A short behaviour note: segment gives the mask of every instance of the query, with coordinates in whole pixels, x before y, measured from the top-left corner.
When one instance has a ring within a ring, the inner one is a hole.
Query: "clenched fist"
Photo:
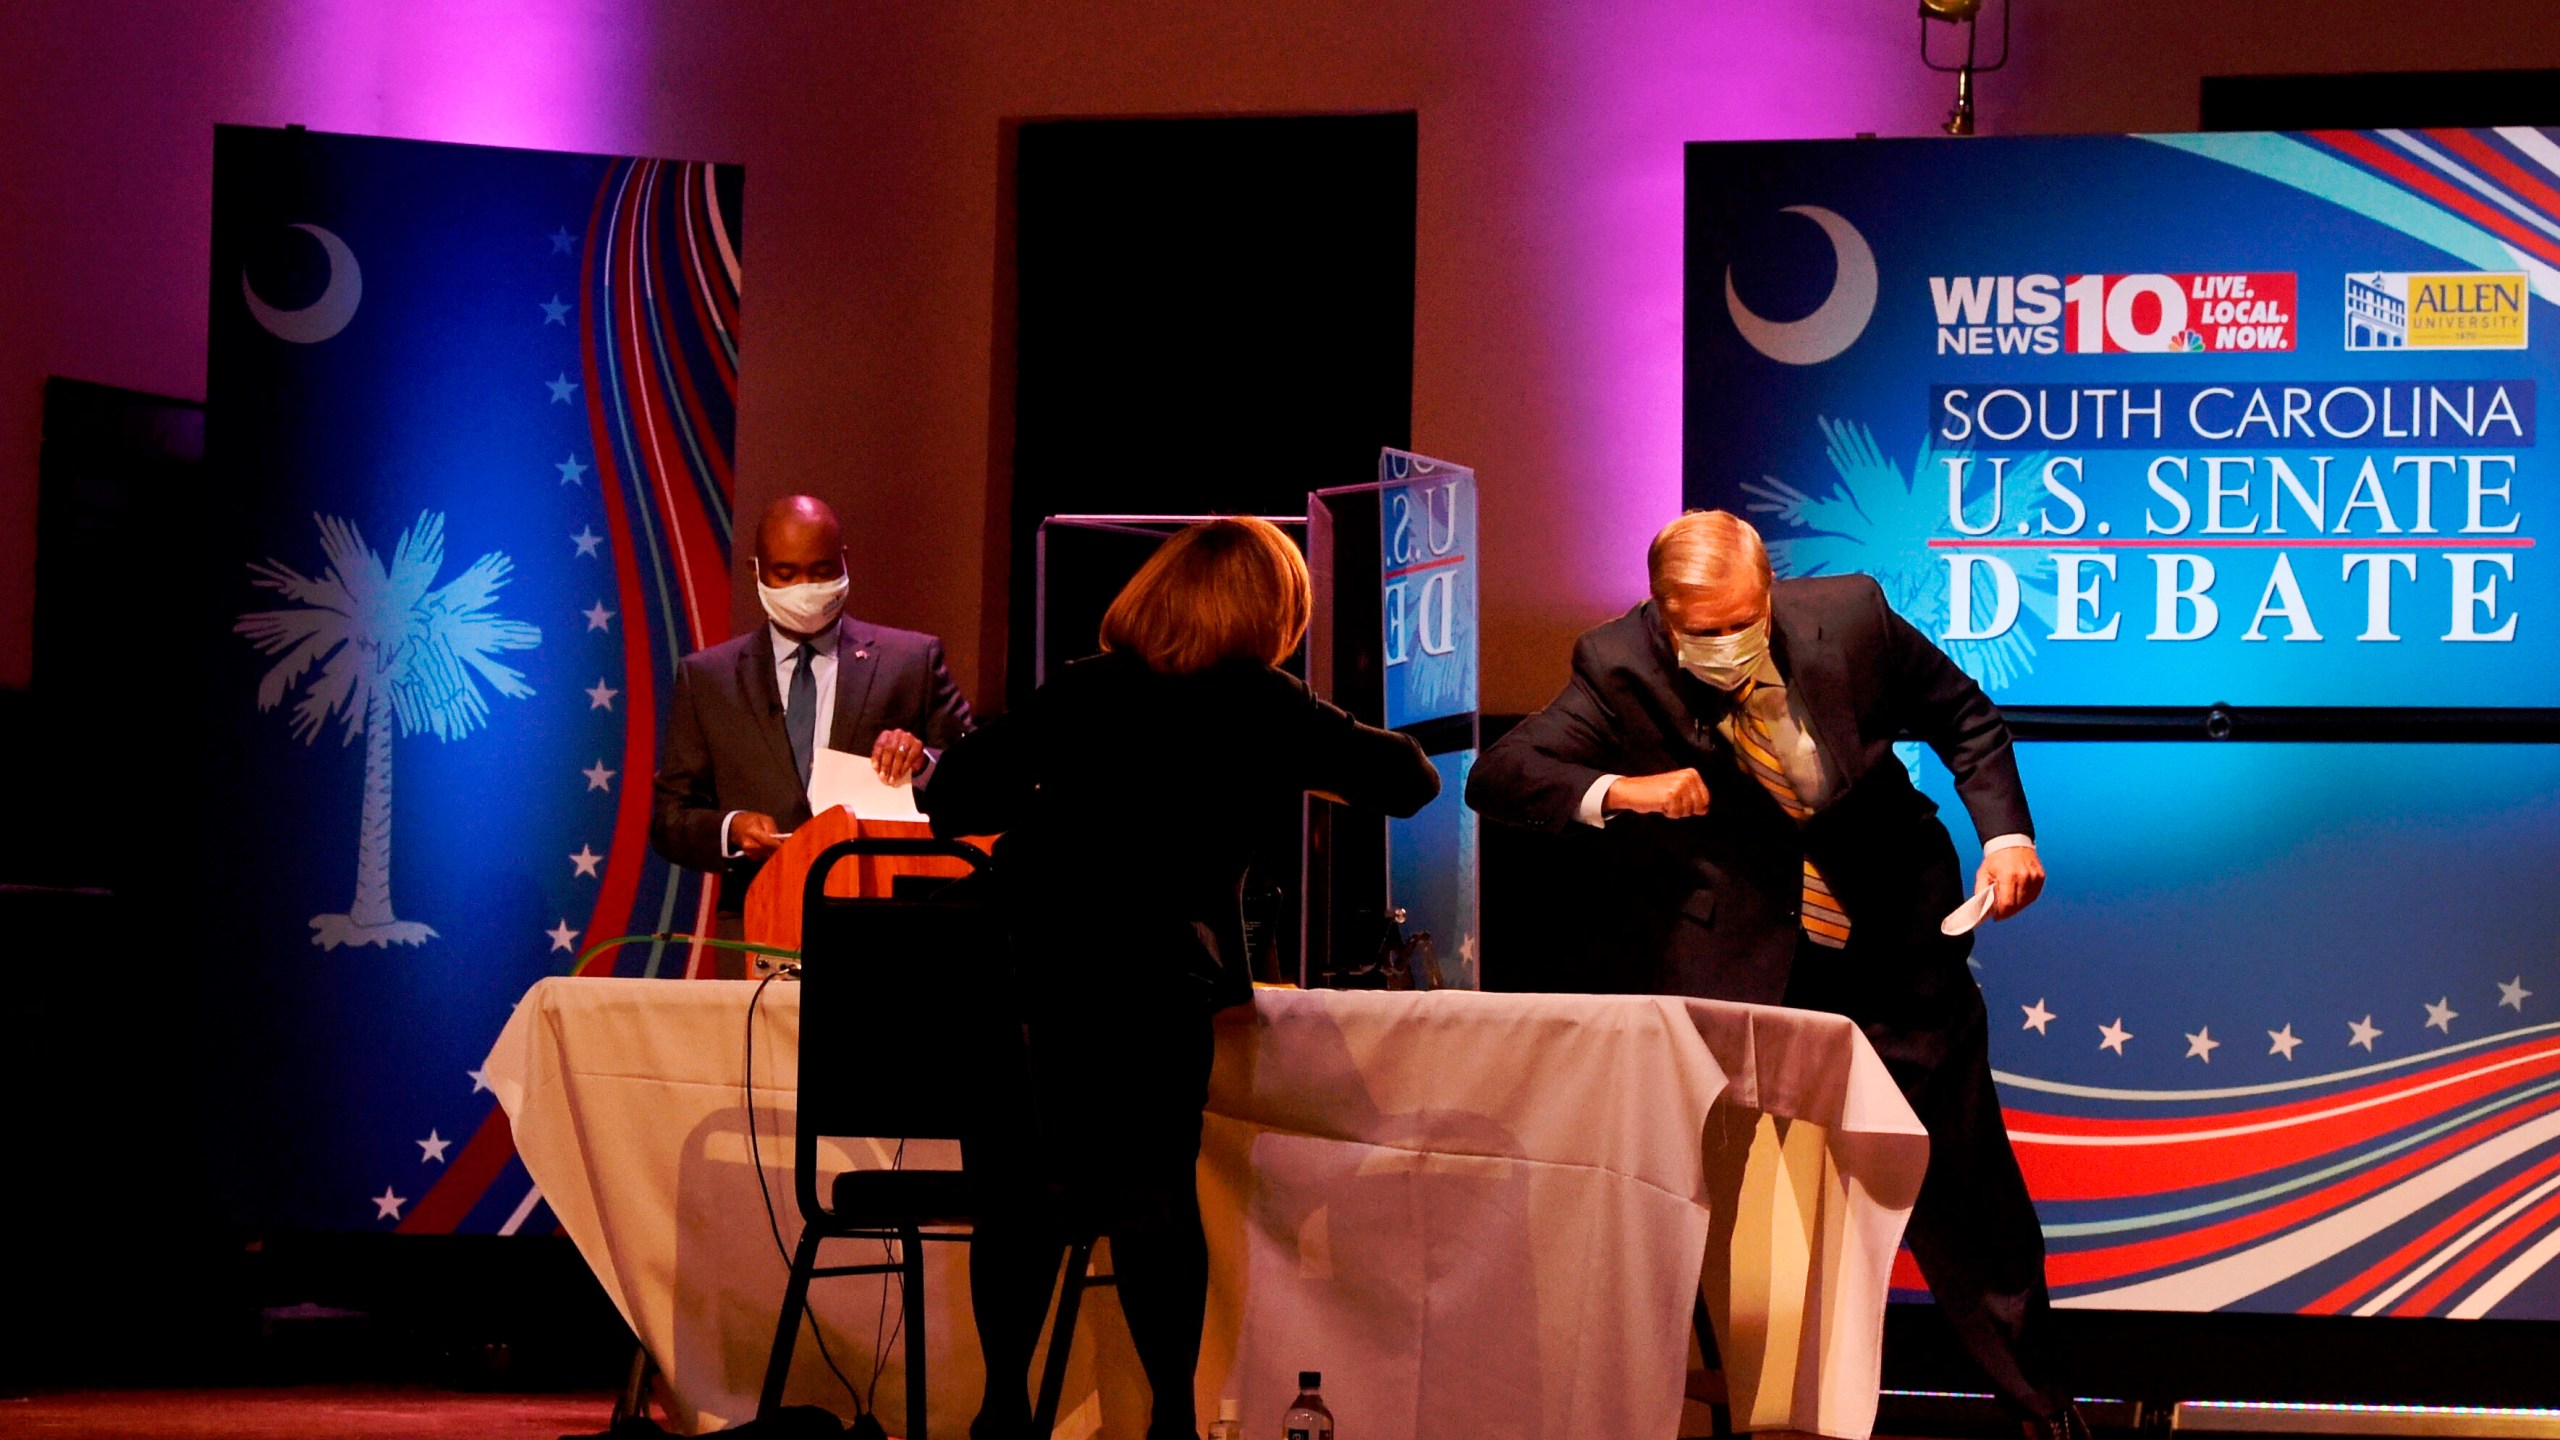
[[[1657,814],[1676,819],[1703,815],[1709,810],[1709,793],[1699,773],[1694,768],[1642,777],[1622,777],[1612,783],[1603,799],[1603,810]]]

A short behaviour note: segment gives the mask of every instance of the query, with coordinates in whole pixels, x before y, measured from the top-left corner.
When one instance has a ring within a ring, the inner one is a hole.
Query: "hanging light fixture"
[[[1975,132],[1974,76],[2002,68],[2008,59],[2010,0],[1999,0],[1999,47],[1996,57],[1986,61],[1979,57],[1978,47],[1980,14],[1987,0],[1918,0],[1921,52],[1924,65],[1936,72],[1957,75],[1956,101],[1942,128],[1950,135],[1971,135]],[[1953,64],[1942,63],[1933,55],[1930,44],[1932,25],[1961,26],[1964,36],[1963,60]]]

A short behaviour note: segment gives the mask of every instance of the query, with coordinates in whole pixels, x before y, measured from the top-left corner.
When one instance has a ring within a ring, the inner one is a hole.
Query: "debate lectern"
[[[743,903],[742,932],[747,942],[797,950],[802,940],[802,899],[807,875],[816,857],[830,845],[849,839],[932,839],[931,827],[921,822],[862,820],[837,805],[799,826],[752,880]],[[900,876],[964,877],[970,870],[962,861],[932,856],[855,856],[834,867],[824,893],[838,897],[889,897]],[[966,843],[991,850],[989,837],[968,837]]]

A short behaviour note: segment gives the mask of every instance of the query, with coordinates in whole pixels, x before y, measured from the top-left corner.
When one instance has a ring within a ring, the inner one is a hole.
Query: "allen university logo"
[[[2466,272],[2444,273],[2374,272],[2345,276],[2344,347],[2351,351],[2407,349],[2524,349],[2527,345],[2530,294],[2526,275],[2520,272]]]

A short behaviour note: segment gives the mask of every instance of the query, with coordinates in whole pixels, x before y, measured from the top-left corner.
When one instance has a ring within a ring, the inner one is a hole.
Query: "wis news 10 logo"
[[[2025,275],[1929,277],[1939,355],[2010,355],[2277,352],[2296,348],[2296,275],[2291,272],[2240,273]]]
[[[2529,305],[2528,277],[2520,272],[2372,272],[2345,276],[2345,340],[2348,351],[2439,349],[2521,350],[2527,348]]]

